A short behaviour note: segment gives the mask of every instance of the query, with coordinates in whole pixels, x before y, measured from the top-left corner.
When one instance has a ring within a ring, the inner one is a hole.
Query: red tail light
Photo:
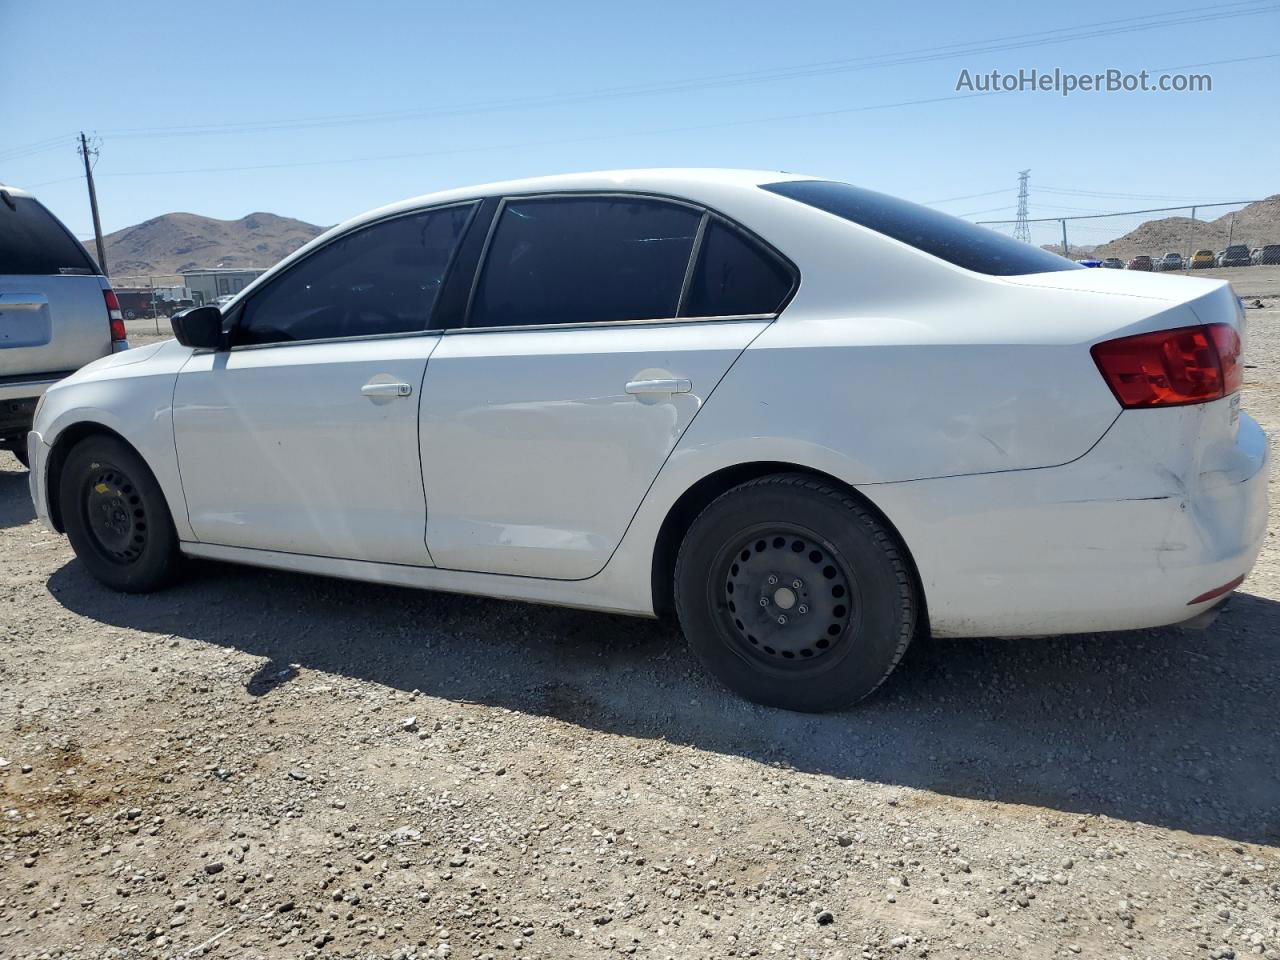
[[[112,341],[127,341],[127,334],[119,301],[114,291],[108,288],[103,291],[104,299],[109,318],[110,336]]]
[[[1122,406],[1126,408],[1149,408],[1203,403],[1224,397],[1240,390],[1243,377],[1240,339],[1235,329],[1227,324],[1210,324],[1142,334],[1099,343],[1092,347],[1091,353],[1101,373]]]

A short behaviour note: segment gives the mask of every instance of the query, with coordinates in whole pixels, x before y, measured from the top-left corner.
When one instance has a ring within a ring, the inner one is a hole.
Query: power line
[[[75,135],[68,134],[20,146],[6,148],[0,151],[0,162],[22,159],[52,150],[63,148],[75,140]]]
[[[1041,186],[1037,188],[1044,192],[1055,194],[1102,198],[1149,200],[1187,201],[1188,206],[1194,204],[1202,198],[1162,195],[1150,195],[1123,193],[1090,191],[1076,189]]]
[[[1007,205],[1002,207],[983,209],[985,210],[973,211],[954,215],[962,218],[966,217],[975,216],[985,213],[997,212],[1007,210],[1013,210],[1017,208],[1012,205]]]
[[[1125,211],[1119,211],[1058,217],[1031,218],[1027,223],[1058,222],[1064,220],[1099,219],[1123,215],[1131,215],[1185,210],[1191,207],[1201,208],[1244,205],[1257,202],[1257,200],[1240,200],[1234,201],[1211,203],[1185,204],[1178,206]],[[1014,221],[987,221],[979,223],[1006,223]]]
[[[935,200],[923,201],[924,205],[935,205],[962,200],[973,199],[1007,193],[1007,188],[1000,188],[1000,189],[984,192]]]
[[[105,176],[147,176],[234,172],[270,169],[282,169],[406,159],[484,152],[494,150],[516,150],[547,146],[557,146],[622,139],[634,136],[648,136],[804,119],[812,119],[838,115],[979,98],[996,94],[988,93],[962,94],[862,106],[693,125],[551,140],[392,154],[324,160],[296,161],[283,163],[165,170],[125,171],[101,174]]]
[[[594,101],[681,92],[727,86],[807,78],[836,73],[931,62],[986,53],[1037,47],[1175,26],[1280,12],[1280,5],[1257,0],[1228,4],[1209,14],[1199,7],[1096,23],[976,41],[967,41],[900,52],[810,63],[788,67],[731,73],[674,81],[491,101],[453,108],[336,115],[174,127],[124,128],[103,133],[108,137],[153,139],[192,136],[237,134],[363,124],[518,109],[560,106]]]

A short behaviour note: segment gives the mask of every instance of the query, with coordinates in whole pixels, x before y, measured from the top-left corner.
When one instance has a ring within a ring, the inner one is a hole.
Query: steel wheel
[[[758,703],[804,711],[836,710],[854,703],[878,687],[900,659],[916,629],[918,602],[912,575],[896,537],[852,492],[807,473],[762,476],[726,491],[704,508],[685,534],[674,570],[674,601],[681,625],[692,649],[707,670],[729,688]]]
[[[136,562],[146,548],[148,533],[146,509],[135,483],[123,469],[108,463],[95,464],[84,485],[83,505],[85,522],[95,547],[104,558],[119,564],[130,564]]]
[[[857,630],[859,605],[855,580],[846,561],[834,546],[808,529],[790,525],[766,524],[745,532],[720,553],[712,588],[720,590],[717,605],[723,631],[734,640],[735,651],[772,669],[805,670],[824,667]]]

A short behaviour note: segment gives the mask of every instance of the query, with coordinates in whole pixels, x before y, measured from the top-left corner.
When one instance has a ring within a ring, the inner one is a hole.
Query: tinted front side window
[[[235,343],[266,343],[374,335],[425,330],[454,250],[471,214],[472,204],[412,214],[361,228],[336,240],[304,259],[251,298],[235,335]]]
[[[471,327],[610,322],[674,317],[701,213],[683,206],[644,198],[600,197],[553,197],[512,200],[503,205],[488,251],[468,321]]]
[[[708,222],[699,251],[698,260],[680,315],[688,317],[709,317],[775,313],[791,290],[792,275],[779,261],[741,233],[712,217]]]
[[[99,274],[98,270],[80,245],[51,213],[32,197],[10,197],[12,206],[0,199],[0,275]]]
[[[804,203],[895,239],[962,268],[989,275],[1020,275],[1081,268],[1077,264],[1030,244],[1018,241],[989,229],[917,204],[843,183],[828,181],[787,181],[764,185],[763,189]]]

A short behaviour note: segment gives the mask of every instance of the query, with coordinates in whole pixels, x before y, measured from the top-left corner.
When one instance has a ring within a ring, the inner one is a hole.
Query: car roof
[[[21,197],[32,198],[33,196],[30,192],[19,187],[0,183],[0,189],[15,197]]]
[[[433,192],[402,200],[358,215],[332,228],[335,232],[400,212],[422,207],[488,196],[559,192],[614,191],[657,194],[695,199],[708,188],[737,186],[744,188],[791,180],[809,180],[821,178],[779,171],[721,168],[649,168],[607,170],[553,175],[493,182]]]

